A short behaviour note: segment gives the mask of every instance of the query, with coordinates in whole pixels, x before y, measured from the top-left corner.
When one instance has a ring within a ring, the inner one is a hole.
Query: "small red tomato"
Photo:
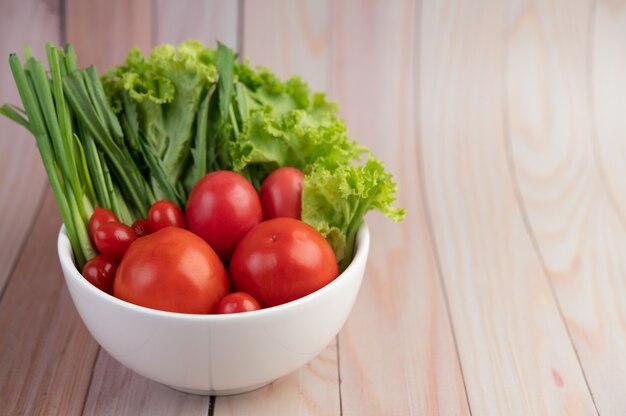
[[[94,211],[90,218],[88,226],[89,235],[92,243],[95,247],[95,234],[98,228],[103,224],[110,222],[119,222],[118,217],[111,211],[107,209],[103,208],[97,207]]]
[[[338,267],[333,249],[321,234],[316,229],[301,221],[290,218],[276,218],[261,223],[247,233],[239,243],[231,259],[229,276],[235,290],[249,293],[265,308],[285,303],[300,298],[317,290],[334,280],[338,274]]]
[[[189,196],[185,213],[188,229],[205,240],[215,251],[226,265],[229,261],[238,242],[249,230],[262,221],[262,209],[258,194],[255,189],[243,176],[231,171],[215,171],[204,176],[194,187]]]
[[[117,262],[111,258],[103,254],[99,254],[88,261],[83,268],[82,274],[85,278],[89,282],[99,289],[109,294],[112,293],[114,279],[118,266]]]
[[[266,220],[278,217],[289,217],[297,219],[301,219],[301,203],[304,173],[297,169],[292,167],[282,167],[272,172],[263,182],[260,192],[260,198],[263,210],[263,218]]]
[[[252,311],[261,309],[261,307],[257,300],[247,293],[241,292],[235,292],[227,295],[221,300],[218,306],[217,311],[218,314],[228,314]]]
[[[185,220],[182,211],[174,202],[167,200],[160,200],[153,204],[148,213],[148,221],[150,232],[155,232],[163,228],[170,226],[185,228]]]
[[[139,237],[134,230],[125,224],[112,222],[110,223],[105,223],[98,228],[95,235],[95,243],[98,251],[116,260],[121,260],[131,243]]]
[[[144,219],[137,219],[131,226],[131,227],[136,233],[139,237],[147,235],[151,233],[151,231],[149,225],[148,220]]]
[[[220,301],[230,290],[227,273],[219,258],[210,246],[202,239],[189,231],[176,227],[168,227],[141,238],[131,245],[120,264],[114,283],[113,292],[114,296],[131,303],[150,308],[172,312],[202,314],[214,313]]]

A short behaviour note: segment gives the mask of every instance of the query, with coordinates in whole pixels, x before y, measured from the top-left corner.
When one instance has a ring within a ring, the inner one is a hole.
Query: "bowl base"
[[[204,390],[190,389],[174,386],[167,386],[173,389],[186,393],[190,394],[208,396],[214,395],[215,396],[224,396],[245,393],[258,389],[267,385],[272,382],[265,382],[260,384],[242,388],[229,389],[217,390]]]

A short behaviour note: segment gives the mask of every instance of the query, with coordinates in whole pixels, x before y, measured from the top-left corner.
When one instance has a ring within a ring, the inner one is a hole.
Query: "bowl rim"
[[[228,314],[193,314],[158,310],[134,304],[120,299],[97,288],[87,281],[78,270],[74,262],[70,243],[65,230],[65,225],[61,225],[57,240],[57,249],[60,262],[64,270],[69,270],[69,276],[65,277],[74,281],[84,289],[110,303],[135,312],[168,319],[182,319],[192,321],[215,321],[250,320],[273,314],[289,311],[325,295],[343,282],[356,266],[356,264],[367,261],[370,241],[370,234],[368,224],[363,221],[357,233],[355,245],[355,254],[351,262],[345,270],[332,281],[323,287],[303,297],[283,304],[248,312]]]

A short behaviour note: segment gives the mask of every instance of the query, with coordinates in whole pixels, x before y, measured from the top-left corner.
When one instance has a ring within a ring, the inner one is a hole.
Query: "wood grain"
[[[626,108],[626,47],[626,1],[593,1],[589,13],[589,20],[588,61],[586,65],[588,72],[586,76],[589,85],[585,85],[590,89],[589,104],[589,111],[592,118],[592,132],[601,178],[607,188],[609,198],[624,222],[626,222],[626,177],[624,173],[624,160],[626,160],[626,120],[624,116],[624,108]]]
[[[75,45],[79,67],[95,65],[101,74],[113,66],[124,62],[127,55],[131,48],[137,46],[145,53],[149,51],[151,46],[152,16],[152,0],[135,0],[131,1],[121,0],[65,0],[67,41]]]
[[[470,414],[463,382],[424,211],[416,138],[416,102],[412,93],[417,69],[415,62],[419,39],[415,39],[417,4],[411,0],[392,2],[369,2],[365,8],[357,1],[343,1],[335,4],[332,11],[334,42],[332,54],[332,95],[339,101],[352,137],[371,148],[376,156],[383,159],[398,181],[400,199],[399,204],[407,208],[408,214],[405,224],[395,224],[377,214],[368,216],[372,236],[371,251],[364,283],[353,312],[339,338],[342,407],[345,415]]]
[[[68,292],[65,287],[56,252],[56,239],[61,222],[52,193],[49,189],[26,245],[0,304],[0,402],[3,415],[34,415],[79,414],[82,408],[97,351],[97,345],[85,328],[74,308]]]
[[[421,19],[420,82],[416,90],[420,100],[420,146],[429,212],[449,304],[471,409],[474,414],[486,415],[519,414],[587,415],[597,413],[575,353],[543,269],[526,229],[507,164],[503,119],[505,46],[504,42],[506,3],[494,2],[478,7],[462,2],[450,2],[444,5],[424,2]],[[440,24],[445,24],[450,30],[441,31]],[[527,36],[533,46],[539,41]]]
[[[16,262],[41,203],[47,181],[34,138],[25,129],[0,115],[0,237],[0,295]],[[58,1],[27,0],[20,2],[0,1],[0,14],[2,21],[0,28],[0,98],[0,105],[6,102],[22,107],[8,63],[7,58],[11,52],[18,52],[23,60],[22,49],[23,45],[30,44],[36,57],[45,58],[45,43],[48,41],[60,43],[60,13]],[[30,30],[23,30],[26,21]]]
[[[591,37],[589,31],[581,30],[592,18],[588,4],[555,1],[548,5],[543,2],[522,2],[510,14],[511,27],[508,57],[508,78],[507,87],[509,130],[513,163],[520,192],[532,231],[555,290],[600,414],[623,414],[626,407],[626,397],[618,397],[611,393],[613,387],[626,385],[626,306],[625,257],[619,254],[626,252],[626,228],[611,200],[596,153],[590,108],[591,98],[588,86]],[[602,72],[616,70],[613,55],[619,53],[619,48],[609,49],[616,41],[624,44],[620,32],[595,26],[606,39],[597,53],[595,65],[600,72],[595,78],[605,75],[608,81],[599,81],[595,100],[602,127],[598,134],[598,146],[620,155],[617,137],[603,129],[615,129],[615,124],[605,118],[615,116],[608,107],[617,97],[604,83],[619,78]],[[612,157],[607,165],[607,177],[616,186],[624,180],[616,176],[616,158]],[[605,55],[604,47],[613,54]]]
[[[273,0],[269,1],[247,0],[244,4],[243,17],[243,55],[254,66],[260,65],[269,67],[281,77],[286,78],[298,74],[315,90],[327,91],[330,84],[329,48],[332,44],[332,36],[330,20],[331,1],[327,0]]]
[[[209,411],[210,402],[207,397],[182,393],[160,384],[151,381],[122,366],[101,348],[94,371],[93,380],[87,399],[83,415],[165,415],[206,416]]]
[[[337,376],[337,343],[334,341],[312,361],[302,368],[276,381],[265,387],[249,393],[234,396],[216,397],[214,416],[253,415],[257,416],[292,415],[340,415],[339,390]]]
[[[153,30],[154,34],[153,44],[158,45],[165,43],[175,44],[188,39],[197,39],[210,47],[215,47],[218,40],[236,50],[238,46],[238,24],[239,2],[224,0],[183,0],[179,1],[163,0],[154,0],[154,11],[155,17]]]

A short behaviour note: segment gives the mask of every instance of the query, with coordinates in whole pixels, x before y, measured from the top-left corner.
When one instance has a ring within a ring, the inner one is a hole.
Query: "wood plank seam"
[[[67,43],[67,30],[66,7],[66,0],[59,0],[59,30],[61,45],[63,48]]]
[[[502,93],[501,102],[503,114],[502,124],[506,163],[513,186],[514,193],[525,229],[541,267],[543,275],[547,282],[552,297],[563,325],[571,346],[573,350],[587,389],[590,395],[596,414],[599,415],[598,408],[578,351],[565,318],[563,311],[550,275],[546,261],[542,253],[536,236],[531,226],[526,205],[524,202],[516,169],[514,165],[512,141],[510,131],[509,108],[506,93],[506,87],[508,84],[508,65],[506,53],[502,53],[503,59]],[[507,36],[504,32],[502,36]]]
[[[422,137],[420,133],[421,119],[421,101],[419,97],[419,89],[421,85],[420,57],[421,55],[421,28],[423,1],[417,0],[415,5],[414,30],[413,39],[414,37],[414,91],[413,95],[414,105],[414,121],[415,136],[417,143],[416,149],[418,153],[417,158],[420,162],[418,169],[418,181],[419,187],[418,191],[423,196],[422,203],[425,214],[427,227],[427,233],[430,239],[434,256],[439,284],[443,296],[446,312],[448,324],[451,330],[457,363],[460,373],[468,409],[470,416],[472,416],[472,408],[467,389],[466,380],[460,356],[458,343],[447,290],[443,276],[443,269],[434,230],[427,189],[425,182],[424,162],[422,148]]]
[[[208,411],[207,416],[212,416],[214,415],[216,399],[216,396],[211,396],[210,399],[209,403],[209,407]]]
[[[245,25],[244,23],[245,15],[244,10],[245,4],[245,0],[238,0],[237,21],[237,38],[236,47],[238,55],[238,61],[243,64],[244,60],[244,37],[245,33],[244,29]]]
[[[343,407],[341,389],[342,382],[341,375],[340,347],[339,337],[338,334],[335,338],[336,342],[337,371],[338,383],[338,388],[339,406],[340,416],[343,416]]]
[[[88,383],[88,387],[83,401],[80,415],[84,415],[86,410],[86,406],[88,401],[87,399],[89,394],[89,390],[91,389],[94,378],[95,371],[96,365],[99,359],[103,352],[103,351],[99,344],[97,344],[97,351],[95,355],[95,359],[93,361],[91,365],[90,375]]]
[[[5,292],[5,290],[8,286],[10,281],[14,276],[16,268],[18,264],[28,240],[34,228],[37,219],[42,209],[48,187],[48,182],[45,182],[40,191],[37,205],[38,207],[31,219],[31,221],[26,233],[24,234],[24,238],[18,243],[20,247],[14,258],[10,267],[7,273],[8,278],[4,281],[4,285],[0,286],[0,302],[1,302]]]
[[[439,284],[443,295],[447,316],[447,320],[451,330],[454,343],[456,359],[462,378],[464,391],[469,411],[470,416],[473,414],[471,404],[468,393],[466,383],[462,362],[460,358],[458,342],[455,328],[451,313],[450,303],[445,282],[443,278],[443,270],[437,242],[435,235],[429,203],[429,199],[424,178],[424,162],[421,150],[422,146],[421,141],[421,136],[419,133],[419,100],[416,100],[416,118],[417,122],[416,129],[416,133],[418,144],[417,149],[419,154],[418,157],[421,160],[419,170],[419,181],[420,191],[423,196],[423,203],[427,226],[427,232],[432,242],[432,248],[434,255]]]

